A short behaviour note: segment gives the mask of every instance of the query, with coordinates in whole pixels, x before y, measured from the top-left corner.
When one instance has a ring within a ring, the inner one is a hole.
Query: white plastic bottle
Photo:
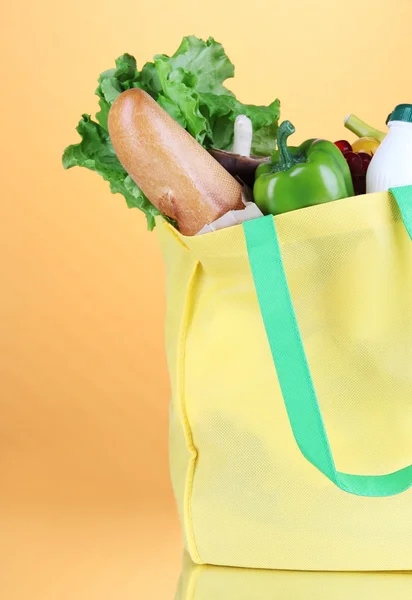
[[[397,106],[388,119],[387,123],[389,131],[373,157],[367,172],[366,185],[367,193],[382,192],[394,187],[412,185],[412,104],[402,104]]]

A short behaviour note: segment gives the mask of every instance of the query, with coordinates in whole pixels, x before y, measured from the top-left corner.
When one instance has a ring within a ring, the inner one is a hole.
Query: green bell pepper
[[[274,152],[271,161],[260,165],[256,172],[255,181],[253,190],[255,202],[263,213],[275,215],[318,204],[337,200],[355,195],[351,174],[345,158],[337,146],[331,142],[319,139],[311,139],[304,142],[299,147],[287,147],[287,139],[296,130],[289,121],[285,121],[279,126],[277,140],[278,150]]]

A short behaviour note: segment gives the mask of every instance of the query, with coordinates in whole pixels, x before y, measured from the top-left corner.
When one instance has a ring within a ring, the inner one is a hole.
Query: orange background
[[[412,101],[410,69],[412,4],[409,0],[344,1],[314,0],[243,2],[212,0],[198,5],[193,0],[157,1],[98,0],[62,2],[27,0],[1,3],[1,149],[0,298],[0,458],[1,588],[7,598],[138,598],[171,598],[180,562],[180,535],[168,476],[167,433],[169,386],[163,343],[163,322],[165,311],[164,270],[155,234],[147,233],[144,217],[136,210],[128,210],[122,196],[113,196],[99,176],[81,168],[65,172],[60,165],[63,147],[78,140],[74,129],[82,112],[95,113],[98,104],[94,92],[98,73],[114,65],[114,59],[123,52],[134,54],[140,67],[156,53],[173,53],[184,35],[212,36],[221,41],[236,67],[236,77],[230,85],[243,102],[266,103],[280,97],[282,117],[292,120],[300,140],[316,135],[336,139],[350,136],[343,127],[343,118],[350,111],[380,128],[396,103]]]

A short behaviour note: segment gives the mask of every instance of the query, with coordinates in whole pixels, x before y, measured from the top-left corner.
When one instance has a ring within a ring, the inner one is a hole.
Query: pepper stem
[[[279,158],[280,158],[278,166],[281,171],[287,170],[289,169],[298,162],[292,155],[287,145],[287,138],[295,132],[295,128],[289,120],[283,122],[279,127],[277,135],[277,142],[279,153]]]

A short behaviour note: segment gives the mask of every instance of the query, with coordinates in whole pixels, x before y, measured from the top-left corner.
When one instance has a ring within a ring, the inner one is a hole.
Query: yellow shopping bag
[[[251,568],[313,570],[412,570],[412,325],[412,188],[398,188],[389,193],[354,197],[274,217],[263,217],[238,226],[195,237],[183,237],[161,220],[158,229],[167,268],[167,318],[166,347],[172,386],[170,438],[171,474],[188,552],[195,563]]]
[[[350,573],[271,571],[195,565],[185,556],[175,600],[349,600],[388,600],[392,598],[398,600],[410,600],[412,591],[412,574],[388,573]]]

